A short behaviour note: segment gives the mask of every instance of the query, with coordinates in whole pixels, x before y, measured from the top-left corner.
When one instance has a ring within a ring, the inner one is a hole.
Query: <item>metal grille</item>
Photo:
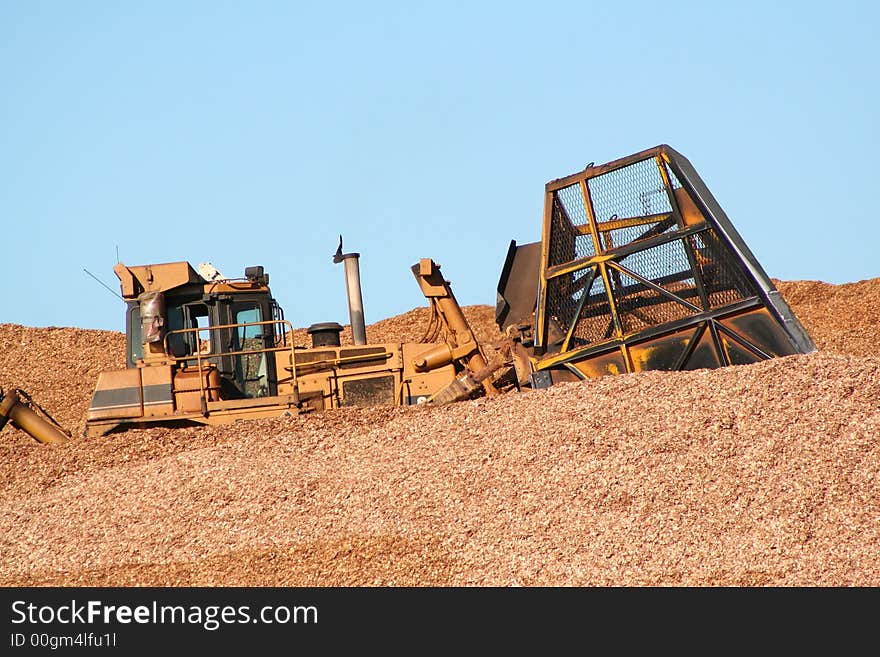
[[[588,224],[588,215],[579,183],[559,189],[556,194],[558,201],[564,210],[570,221],[573,226],[582,226]]]
[[[654,247],[635,252],[621,258],[617,261],[620,265],[641,277],[649,280],[681,296],[685,294],[684,287],[695,295],[695,286],[692,269],[682,240],[678,239]],[[691,301],[699,306],[699,301]]]
[[[579,271],[549,279],[547,285],[547,344],[559,343],[575,321],[570,347],[600,342],[616,336],[614,311],[624,334],[631,334],[731,304],[757,293],[733,254],[712,228],[620,256],[613,255],[617,249],[663,235],[673,235],[684,227],[673,207],[670,197],[682,184],[667,163],[659,157],[650,157],[592,177],[585,171],[585,183],[589,198],[585,200],[580,182],[553,191],[550,236],[549,266],[559,266],[596,255],[589,217],[590,208],[594,216],[600,251],[613,257],[606,265],[615,307],[609,304],[603,279],[598,274],[594,279],[580,314],[576,317],[587,279],[598,264],[594,263]],[[641,282],[638,276],[670,293],[666,294]],[[706,291],[706,301],[701,296],[698,278]],[[692,305],[674,299],[670,294]],[[617,270],[615,262],[625,271]]]
[[[573,346],[579,346],[601,341],[612,337],[614,333],[614,324],[606,293],[603,279],[597,276],[591,288],[589,297],[585,303],[573,333]]]
[[[704,282],[711,309],[716,309],[739,301],[756,293],[712,229],[701,233],[629,254],[618,261],[621,267],[649,281],[696,307],[691,308],[609,265],[608,272],[616,307],[624,333],[632,333],[665,323],[680,320],[698,313],[703,305],[685,245],[685,239],[696,254],[698,274]],[[587,344],[611,338],[614,326],[602,277],[596,276],[573,333],[574,344]],[[575,318],[575,313],[584,292],[583,287],[593,267],[551,279],[548,283],[548,307],[562,332],[566,332]]]
[[[547,220],[548,256],[540,277],[543,285],[536,346],[546,347],[547,359],[538,363],[538,369],[550,369],[595,359],[601,366],[583,368],[583,372],[605,371],[600,362],[619,347],[625,355],[630,345],[642,356],[626,362],[628,368],[669,369],[699,362],[704,366],[727,362],[725,355],[713,353],[718,340],[706,340],[691,354],[685,352],[687,329],[725,314],[753,312],[749,309],[772,305],[785,320],[785,339],[756,319],[749,324],[756,340],[769,353],[787,354],[793,349],[806,353],[814,347],[785,305],[765,292],[772,285],[752,262],[751,254],[741,251],[738,235],[713,199],[687,161],[668,146],[660,146],[597,168],[589,168],[558,183],[548,183],[549,213]],[[553,275],[575,266],[579,271]],[[771,321],[768,314],[754,315]],[[558,355],[562,349],[573,353]]]
[[[642,225],[609,230],[601,233],[602,236],[601,241],[604,251],[610,251],[614,249],[646,238],[673,232],[679,228],[675,218],[670,215],[667,219],[660,221]]]
[[[672,209],[666,189],[655,158],[650,158],[609,172],[588,180],[587,183],[596,220],[600,223],[616,218],[622,218],[669,213]]]
[[[642,283],[624,272],[613,270],[611,278],[614,296],[624,331],[631,333],[656,325],[685,318],[699,312]],[[631,254],[620,261],[621,266],[695,306],[699,309],[702,305],[693,274],[682,240],[674,240],[664,244]]]
[[[549,265],[553,266],[584,257],[591,257],[595,255],[595,250],[591,234],[580,234],[574,227],[588,225],[588,218],[579,184],[560,189],[554,193],[551,219]]]
[[[549,261],[550,267],[572,260],[575,252],[574,244],[575,240],[575,235],[572,225],[558,200],[558,196],[554,195],[551,215]]]
[[[573,321],[579,300],[572,292],[575,281],[575,274],[566,274],[549,280],[547,286],[547,307],[549,311],[549,319],[557,324],[551,328],[551,334],[555,331],[558,338],[560,332],[564,334]],[[581,271],[575,273],[582,274],[585,272]]]
[[[715,309],[741,300],[757,293],[728,248],[720,240],[714,229],[709,229],[689,238],[695,253],[701,278],[705,285],[711,308]]]

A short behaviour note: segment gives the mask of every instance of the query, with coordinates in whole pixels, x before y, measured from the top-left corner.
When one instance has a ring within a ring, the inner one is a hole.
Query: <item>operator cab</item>
[[[262,267],[248,267],[245,279],[210,281],[202,279],[163,291],[164,312],[162,320],[167,356],[180,366],[190,368],[204,368],[212,364],[220,375],[221,397],[227,399],[254,398],[277,395],[277,374],[272,349],[286,344],[288,337],[284,330],[283,311],[271,296]],[[137,300],[129,301],[126,316],[127,368],[144,366],[144,302],[142,294]]]

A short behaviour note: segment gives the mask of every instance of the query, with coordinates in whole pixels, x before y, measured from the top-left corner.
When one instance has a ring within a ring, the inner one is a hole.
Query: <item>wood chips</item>
[[[206,428],[135,430],[98,439],[81,438],[86,410],[98,371],[124,366],[124,335],[106,331],[0,325],[0,387],[24,389],[75,436],[67,446],[43,446],[9,425],[0,434],[0,586],[126,586],[157,585],[311,586],[538,586],[880,586],[880,363],[876,349],[880,316],[880,279],[842,285],[774,281],[819,347],[818,353],[714,370],[624,375],[436,407],[350,409]],[[421,308],[367,327],[370,342],[418,340],[427,324],[428,310]],[[488,305],[465,308],[480,338],[497,335]]]

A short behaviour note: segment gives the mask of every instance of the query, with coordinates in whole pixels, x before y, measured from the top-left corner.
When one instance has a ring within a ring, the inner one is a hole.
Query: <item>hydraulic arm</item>
[[[44,443],[63,443],[69,441],[69,435],[42,409],[35,403],[27,393],[19,389],[14,389],[5,394],[0,388],[0,431],[10,419],[13,425],[25,432],[39,442]]]

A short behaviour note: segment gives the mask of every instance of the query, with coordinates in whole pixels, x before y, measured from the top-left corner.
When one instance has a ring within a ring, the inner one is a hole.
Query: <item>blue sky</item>
[[[246,266],[262,264],[270,275],[270,287],[295,326],[348,319],[343,272],[331,259],[341,232],[346,250],[359,252],[367,324],[426,304],[408,268],[424,256],[437,260],[462,305],[494,304],[498,276],[510,238],[522,243],[539,239],[544,185],[549,180],[666,142],[690,159],[764,268],[772,278],[840,283],[880,277],[880,230],[876,213],[880,47],[877,4],[868,2],[563,2],[323,3],[271,2],[48,2],[0,0],[0,212],[3,228],[1,323],[124,330],[122,303],[86,272],[119,289],[112,267],[118,257],[128,265],[171,261],[210,262],[228,276],[241,276]]]

